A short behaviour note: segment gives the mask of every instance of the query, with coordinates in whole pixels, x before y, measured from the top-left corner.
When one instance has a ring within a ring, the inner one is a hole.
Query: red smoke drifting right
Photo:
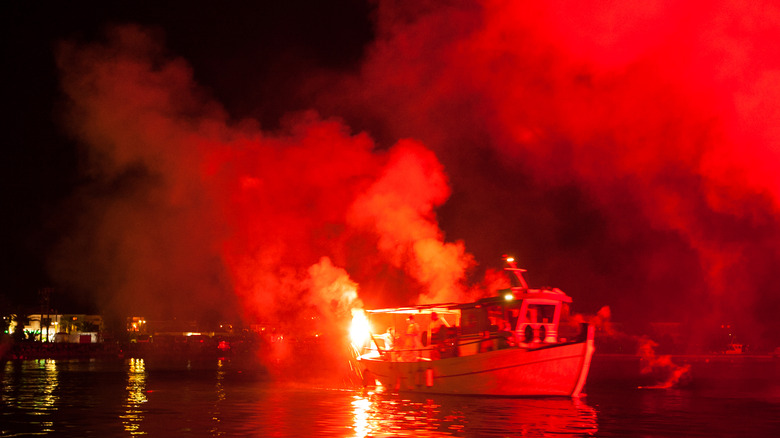
[[[780,262],[778,155],[778,9],[770,2],[744,3],[724,1],[687,3],[559,2],[552,4],[478,0],[471,2],[377,2],[376,35],[358,74],[322,73],[297,89],[296,99],[319,112],[288,116],[281,130],[270,132],[251,121],[234,121],[196,85],[185,61],[168,56],[147,30],[119,29],[105,44],[69,45],[59,53],[64,89],[71,102],[69,127],[80,142],[94,183],[79,194],[80,226],[54,264],[60,277],[104,295],[103,301],[125,309],[144,304],[164,310],[213,309],[237,295],[248,313],[292,321],[311,308],[340,307],[327,283],[311,277],[320,274],[357,283],[364,301],[401,304],[419,296],[424,300],[449,300],[462,286],[470,265],[512,252],[529,272],[531,283],[560,285],[591,313],[608,303],[618,322],[680,321],[695,330],[731,322],[753,341],[780,342],[775,271]]]
[[[519,262],[552,282],[561,272],[569,277],[555,283],[595,309],[609,303],[619,321],[680,321],[696,330],[733,321],[752,342],[780,343],[778,321],[769,310],[780,306],[774,271],[780,260],[780,171],[780,112],[778,87],[780,10],[771,2],[592,2],[570,1],[547,3],[480,0],[468,2],[378,2],[377,37],[358,76],[328,78],[330,88],[317,95],[319,106],[387,139],[408,136],[418,138],[435,151],[449,171],[454,197],[445,207],[447,232],[466,241],[478,261],[508,244],[520,245]]]

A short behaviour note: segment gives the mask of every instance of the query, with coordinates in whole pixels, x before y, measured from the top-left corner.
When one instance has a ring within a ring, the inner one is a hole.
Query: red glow
[[[749,332],[766,333],[777,342],[778,322],[766,312],[754,312],[754,308],[773,307],[777,300],[768,290],[773,275],[770,266],[780,261],[777,213],[780,208],[779,152],[780,52],[780,10],[771,2],[744,3],[729,1],[661,2],[573,1],[534,4],[508,1],[473,1],[410,11],[396,2],[379,2],[378,38],[358,80],[351,78],[329,98],[334,108],[354,108],[355,120],[383,120],[382,127],[400,136],[412,132],[445,160],[452,180],[459,181],[475,217],[460,224],[472,251],[476,242],[492,239],[493,248],[504,243],[491,227],[498,222],[510,226],[529,214],[531,228],[522,234],[543,233],[548,241],[562,240],[550,253],[549,270],[566,270],[595,289],[616,288],[615,298],[631,287],[633,302],[615,307],[653,320],[690,318],[682,309],[669,316],[669,302],[685,300],[678,309],[696,308],[697,327],[715,327],[719,317],[736,313]],[[567,201],[554,217],[547,216],[555,204],[516,191],[516,171],[532,180],[527,189],[550,194],[553,199],[575,186],[582,205]],[[571,219],[576,236],[558,230],[562,214],[581,219],[595,217],[606,231],[587,240],[593,224]],[[495,167],[473,171],[480,146],[500,157],[487,162]],[[507,190],[486,174],[504,171]],[[623,289],[616,285],[614,274],[627,276]],[[479,223],[486,216],[492,219],[486,226]],[[739,283],[739,297],[730,290]]]
[[[63,44],[57,55],[69,104],[67,126],[84,147],[84,163],[95,186],[78,195],[80,230],[64,245],[53,267],[56,275],[104,300],[103,305],[131,309],[145,305],[191,313],[218,308],[234,298],[249,320],[268,318],[295,330],[334,331],[361,297],[396,302],[457,300],[470,292],[465,276],[477,263],[465,248],[487,257],[522,244],[526,256],[552,273],[567,272],[570,292],[588,296],[592,311],[609,302],[620,319],[699,319],[715,328],[725,313],[749,333],[761,333],[756,314],[775,329],[773,282],[780,244],[776,215],[780,204],[778,106],[778,9],[770,2],[564,2],[534,4],[506,1],[474,1],[407,9],[408,2],[378,2],[376,38],[356,75],[316,78],[311,106],[346,119],[323,119],[314,110],[286,116],[279,130],[269,131],[251,120],[235,121],[197,85],[185,60],[166,56],[153,32],[131,26],[112,30],[105,44]],[[446,236],[435,214],[453,192],[460,199]],[[488,269],[485,284],[500,285],[504,277]],[[357,134],[350,126],[377,130]],[[371,135],[383,135],[378,148]],[[780,330],[762,330],[776,338]]]
[[[224,307],[223,299],[236,296],[247,320],[270,320],[284,332],[301,334],[339,333],[351,307],[360,305],[356,277],[376,280],[388,264],[408,276],[405,301],[414,301],[419,291],[426,299],[451,300],[462,292],[465,270],[472,262],[462,243],[446,243],[433,211],[450,196],[447,179],[436,156],[419,142],[404,139],[387,151],[378,151],[367,134],[354,134],[338,120],[323,120],[313,111],[290,116],[279,132],[265,132],[251,123],[234,123],[216,103],[203,98],[185,61],[161,57],[158,45],[144,30],[129,27],[113,29],[109,43],[86,46],[63,45],[58,59],[63,72],[63,87],[71,99],[74,131],[87,146],[90,162],[105,181],[123,180],[128,173],[138,178],[128,180],[126,192],[108,202],[95,204],[92,219],[99,221],[83,238],[95,242],[86,255],[104,266],[97,282],[111,284],[116,293],[110,304],[127,308],[170,300],[178,311],[197,314],[204,309]],[[272,356],[278,361],[289,355],[288,341],[274,342]]]
[[[689,378],[690,365],[688,364],[681,366],[675,364],[669,355],[656,355],[655,350],[658,344],[646,337],[639,338],[639,345],[638,354],[642,361],[642,365],[641,374],[650,375],[657,383],[650,387],[657,388],[670,388],[685,382],[685,379]]]

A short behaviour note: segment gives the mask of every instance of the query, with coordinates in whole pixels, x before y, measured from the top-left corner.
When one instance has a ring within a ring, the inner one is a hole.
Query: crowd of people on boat
[[[483,352],[536,342],[543,342],[546,338],[546,327],[548,319],[537,318],[536,309],[529,309],[524,321],[536,322],[534,327],[527,323],[524,332],[518,333],[513,329],[517,324],[520,317],[518,309],[511,309],[506,313],[501,309],[487,309],[486,313],[487,319],[484,327],[478,324],[476,315],[472,313],[463,315],[462,325],[453,327],[445,318],[432,311],[424,321],[427,332],[423,330],[413,314],[409,314],[406,319],[406,329],[398,335],[395,326],[389,326],[386,332],[374,337],[383,340],[378,346],[383,356],[392,361],[416,361],[421,357],[436,359],[461,355],[464,351],[469,355],[471,351]],[[463,342],[463,336],[469,337],[469,341]]]
[[[422,350],[430,350],[432,358],[438,355],[438,347],[442,345],[450,336],[449,331],[450,325],[445,318],[439,316],[436,312],[432,312],[430,315],[429,333],[425,333],[421,331],[420,325],[415,319],[415,315],[409,315],[406,320],[406,328],[402,336],[398,336],[394,326],[389,326],[384,334],[378,336],[383,342],[382,350],[390,360],[411,361],[416,360]],[[432,348],[428,349],[423,343],[423,335],[426,335],[426,344]]]

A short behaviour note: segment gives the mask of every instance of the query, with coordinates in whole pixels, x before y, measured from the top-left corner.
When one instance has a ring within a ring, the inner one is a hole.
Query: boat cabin
[[[481,299],[471,303],[454,303],[374,310],[368,310],[367,314],[372,332],[371,340],[380,353],[384,353],[391,360],[418,360],[418,355],[432,359],[476,354],[482,352],[513,347],[534,348],[567,341],[559,338],[559,328],[564,306],[572,302],[571,298],[559,289],[530,289],[520,286],[499,291],[497,296]],[[443,322],[434,323],[437,318]]]
[[[561,318],[566,312],[564,307],[572,302],[572,298],[557,288],[530,289],[522,275],[525,270],[517,268],[512,258],[506,258],[510,266],[505,269],[515,275],[512,287],[498,291],[497,295],[468,303],[448,303],[376,310],[367,310],[371,349],[389,360],[418,360],[422,357],[430,359],[472,355],[483,352],[513,347],[536,348],[568,341],[565,337],[560,337]]]

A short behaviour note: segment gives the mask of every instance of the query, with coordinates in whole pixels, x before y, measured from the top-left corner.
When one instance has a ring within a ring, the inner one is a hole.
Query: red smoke
[[[113,29],[104,44],[64,44],[59,55],[64,90],[70,101],[67,125],[84,147],[84,164],[92,179],[90,188],[82,193],[79,234],[64,244],[54,267],[62,278],[81,288],[92,289],[105,305],[126,312],[152,313],[159,317],[200,318],[230,318],[231,301],[236,301],[247,321],[270,321],[287,329],[326,332],[340,328],[336,322],[349,317],[349,308],[360,305],[358,280],[365,279],[376,304],[415,302],[418,293],[427,300],[456,300],[464,289],[465,272],[472,262],[461,243],[446,243],[433,211],[450,196],[446,176],[435,155],[418,142],[404,139],[387,151],[378,151],[368,134],[354,134],[337,119],[324,120],[311,112],[288,116],[279,132],[266,132],[250,120],[235,122],[198,87],[186,62],[165,53],[154,36],[139,27]],[[382,277],[397,288],[383,291]]]
[[[350,213],[351,222],[358,226],[367,226],[380,236],[377,246],[383,256],[388,258],[393,266],[404,269],[407,273],[425,286],[422,300],[431,303],[455,301],[461,296],[470,259],[462,243],[444,243],[443,234],[435,222],[434,208],[442,204],[450,194],[442,167],[434,155],[420,144],[406,140],[401,142],[391,151],[389,162],[381,176],[365,193],[361,194],[352,206]]]
[[[638,354],[641,360],[641,374],[650,377],[655,383],[647,388],[671,388],[688,382],[690,369],[690,364],[686,364],[682,366],[674,364],[669,355],[656,355],[655,350],[658,344],[645,336],[638,339]]]
[[[185,61],[170,57],[148,32],[128,27],[114,32],[106,44],[68,45],[59,52],[64,88],[71,102],[69,127],[83,145],[92,184],[80,194],[80,230],[64,247],[55,267],[60,275],[125,307],[147,302],[172,310],[215,308],[237,295],[250,315],[284,319],[343,306],[342,285],[355,282],[364,301],[403,304],[418,296],[437,301],[461,297],[470,267],[510,252],[528,269],[531,284],[554,284],[574,296],[578,310],[593,311],[608,303],[617,322],[679,321],[694,331],[717,326],[726,318],[754,341],[778,342],[776,266],[780,265],[778,153],[778,34],[780,14],[772,2],[556,2],[476,1],[470,2],[379,1],[376,12],[376,35],[356,75],[321,71],[294,96],[316,111],[287,116],[280,130],[267,131],[251,120],[235,121],[196,84]]]
[[[466,241],[478,260],[487,256],[477,242],[491,241],[493,248],[504,243],[494,229],[505,230],[503,240],[516,231],[520,262],[546,277],[567,272],[573,279],[558,284],[578,299],[590,297],[592,308],[612,302],[617,320],[680,321],[698,328],[717,326],[722,318],[736,319],[749,336],[777,339],[777,321],[765,309],[779,305],[772,265],[780,261],[778,224],[780,141],[778,95],[780,11],[772,2],[588,2],[574,1],[543,3],[486,0],[469,2],[379,2],[376,40],[358,76],[335,79],[341,84],[336,93],[320,93],[318,105],[389,139],[413,135],[434,150],[448,169],[460,210],[479,213],[451,220],[448,232]]]

